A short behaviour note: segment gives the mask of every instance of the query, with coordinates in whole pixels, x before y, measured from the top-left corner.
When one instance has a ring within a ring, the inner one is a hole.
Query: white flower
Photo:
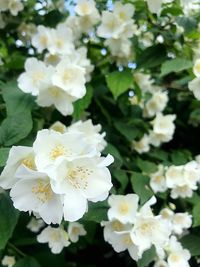
[[[33,46],[37,49],[40,54],[43,50],[48,48],[49,44],[49,39],[51,35],[51,29],[42,25],[40,25],[37,27],[37,31],[36,34],[34,34],[31,41]]]
[[[46,66],[43,62],[38,60],[35,58],[28,58],[25,63],[25,72],[20,75],[18,79],[18,85],[21,90],[26,93],[30,93],[35,96],[38,95],[39,91],[48,87],[51,86],[51,78],[53,74],[55,71],[53,67],[51,66]]]
[[[197,59],[195,62],[193,69],[193,71],[196,77],[200,78],[200,59]]]
[[[40,229],[44,227],[45,225],[44,221],[41,219],[37,219],[34,217],[33,216],[29,222],[26,227],[32,232],[36,233],[40,231]]]
[[[158,168],[158,169],[155,173],[151,173],[150,176],[150,185],[153,190],[155,193],[160,192],[165,192],[167,190],[166,181],[164,173],[165,173],[165,169],[163,165],[159,165]]]
[[[174,214],[172,222],[173,226],[173,229],[174,233],[179,235],[182,234],[184,229],[187,229],[191,227],[192,223],[192,216],[190,215],[186,212],[184,213],[178,213]]]
[[[81,224],[77,222],[71,222],[70,224],[69,222],[68,229],[68,235],[71,242],[77,242],[79,238],[79,236],[83,236],[86,235],[86,232],[82,224]]]
[[[83,28],[82,30],[81,19],[81,17],[75,16],[68,16],[65,22],[61,23],[72,30],[73,34],[74,41],[78,42],[81,36]]]
[[[146,0],[147,2],[147,3],[149,10],[153,13],[157,13],[155,14],[159,15],[162,7],[162,4],[163,0]]]
[[[58,254],[62,251],[64,247],[66,247],[70,245],[67,232],[60,227],[58,228],[54,228],[50,226],[49,226],[43,230],[37,237],[37,241],[40,243],[48,243],[49,247],[50,248],[52,253],[57,254]]]
[[[6,256],[8,255],[4,256],[4,257],[1,262],[3,266],[12,267],[15,265],[16,261],[14,256]]]
[[[124,26],[117,15],[111,12],[107,11],[103,11],[102,14],[102,20],[100,25],[97,30],[97,35],[104,38],[112,38],[116,39],[121,37],[120,36],[124,29]]]
[[[134,74],[134,78],[136,82],[142,91],[143,92],[152,92],[153,90],[153,83],[154,81],[149,74],[146,74],[137,72],[137,73]]]
[[[88,121],[79,121],[71,125],[71,126],[67,128],[68,132],[79,132],[83,134],[84,138],[88,144],[92,145],[92,146],[96,147],[97,151],[101,151],[100,152],[105,148],[107,144],[105,140],[104,141],[105,133],[104,131],[101,135],[99,132],[100,132],[102,127],[101,126],[100,124],[96,125],[93,125],[91,120],[86,120]]]
[[[53,123],[49,129],[51,130],[55,130],[54,131],[62,133],[62,134],[66,132],[67,131],[67,127],[62,123],[59,121],[55,121],[57,122]]]
[[[8,8],[13,16],[17,16],[18,14],[18,12],[22,11],[24,7],[22,3],[21,4],[21,0],[8,0]]]
[[[171,192],[171,197],[174,199],[176,199],[180,197],[183,198],[190,197],[188,198],[192,197],[193,193],[193,191],[188,185],[184,185],[182,186],[178,186],[172,189]]]
[[[147,201],[143,207],[142,207],[137,215],[135,223],[131,232],[131,237],[133,241],[138,247],[139,251],[138,252],[139,257],[141,257],[144,251],[148,249],[153,245],[159,250],[162,249],[168,240],[171,233],[171,226],[168,221],[163,219],[160,215],[156,216],[154,216],[151,210],[150,206],[154,204],[156,200],[155,201],[155,197],[152,197],[148,202]]]
[[[184,179],[187,185],[189,185],[191,189],[196,190],[197,188],[197,183],[200,182],[200,168],[199,164],[195,161],[189,161],[184,167]]]
[[[146,134],[138,141],[133,141],[132,144],[133,149],[137,151],[140,154],[147,152],[150,150],[150,140],[148,135]]]
[[[190,82],[189,82],[188,86],[190,91],[192,91],[195,97],[199,100],[200,100],[200,77],[198,77],[194,79]]]
[[[121,21],[126,21],[124,22],[131,20],[134,14],[135,10],[133,5],[128,3],[128,4],[123,5],[120,1],[119,1],[114,4],[113,12],[118,16]]]
[[[155,118],[152,122],[153,128],[154,133],[159,134],[165,136],[173,136],[175,129],[174,121],[176,117],[176,115],[164,115],[161,113],[157,113]]]
[[[166,183],[168,188],[176,188],[177,186],[181,186],[185,185],[185,181],[183,175],[184,170],[184,166],[171,166],[167,169],[166,174]]]
[[[168,254],[168,258],[167,260],[169,267],[190,267],[189,263],[188,262],[191,256],[188,250],[187,249],[183,249],[181,245],[177,240],[175,236],[172,236],[170,239],[168,246],[166,247]]]
[[[127,223],[134,223],[135,221],[138,205],[139,197],[135,194],[128,194],[126,195],[111,195],[108,199],[108,203],[110,207],[108,211],[108,216],[109,220],[117,219],[118,220],[124,224]]]
[[[105,167],[112,163],[113,159],[110,155],[106,158],[78,158],[71,161],[67,161],[66,159],[60,160],[55,168],[51,170],[50,174],[52,187],[54,192],[58,194],[64,194],[64,216],[65,220],[71,221],[75,221],[81,218],[87,210],[87,200],[95,202],[100,199],[102,200],[107,199],[108,193],[112,186],[111,180],[111,176],[109,170]]]
[[[153,266],[154,267],[169,267],[167,262],[163,260],[158,260],[158,262],[157,260]]]
[[[167,208],[162,209],[160,212],[160,216],[161,214],[162,218],[171,222],[173,218],[174,214],[174,213],[171,209]]]
[[[53,84],[61,88],[73,97],[80,98],[81,98],[85,95],[86,91],[85,85],[86,81],[85,76],[85,69],[77,64],[72,62],[69,58],[64,58],[66,59],[61,60],[59,64],[56,67],[55,72],[52,78]]]
[[[21,167],[19,171],[16,174],[17,178],[22,178],[17,182],[15,183],[10,192],[11,199],[15,208],[21,211],[28,211],[37,212],[44,221],[48,224],[52,223],[55,224],[60,224],[63,216],[63,208],[62,199],[60,195],[55,194],[52,190],[49,178],[45,174],[34,171],[29,170],[25,167]]]
[[[33,149],[31,147],[19,146],[13,146],[10,150],[6,165],[3,170],[0,177],[0,186],[4,189],[10,189],[17,180],[15,176],[15,174],[18,168],[23,165],[24,166],[30,169],[35,170],[36,166],[35,166]]]
[[[80,23],[81,31],[86,33],[92,30],[93,25],[97,24],[100,19],[100,16],[98,11],[95,6],[95,2],[92,0],[78,0],[77,3],[77,5],[75,7],[75,11],[80,17]]]
[[[116,220],[111,220],[113,221],[106,222],[102,222],[102,226],[104,226],[104,237],[105,241],[112,245],[113,249],[117,252],[121,252],[126,250],[127,249],[130,255],[134,260],[138,260],[139,259],[138,254],[138,249],[136,245],[133,242],[130,236],[130,231],[132,227],[132,225],[130,224],[122,224],[120,221]]]
[[[145,106],[144,112],[144,116],[147,117],[152,117],[157,114],[155,113],[162,112],[165,108],[167,104],[168,100],[168,98],[167,91],[157,91],[159,92],[155,92],[151,98],[147,102]]]
[[[36,100],[37,104],[42,107],[48,107],[54,105],[57,110],[64,116],[72,114],[74,109],[73,110],[73,106],[72,102],[73,102],[77,99],[70,95],[62,89],[56,86],[53,86],[53,85],[43,90],[40,90]]]
[[[71,29],[62,24],[59,24],[56,29],[51,29],[51,31],[49,35],[48,46],[49,47],[47,47],[50,53],[54,55],[54,54],[69,55],[74,52],[73,36],[72,31]]]
[[[38,170],[42,172],[48,171],[49,166],[54,165],[60,158],[64,158],[70,161],[77,158],[82,157],[93,157],[96,153],[96,149],[92,147],[82,140],[82,134],[77,132],[67,132],[62,134],[53,130],[43,129],[45,130],[38,131],[36,139],[33,145],[33,149],[36,155],[35,159],[36,165]]]

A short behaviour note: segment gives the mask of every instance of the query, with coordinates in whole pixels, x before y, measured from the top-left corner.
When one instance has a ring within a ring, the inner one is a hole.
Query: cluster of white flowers
[[[168,102],[168,92],[160,87],[154,84],[154,81],[149,74],[139,73],[135,73],[134,76],[135,81],[141,89],[142,96],[142,100],[139,102],[136,95],[129,99],[132,105],[139,105],[143,110],[143,118],[154,118],[150,123],[152,126],[152,130],[149,130],[148,134],[144,134],[144,136],[138,141],[133,140],[132,144],[132,148],[141,154],[150,151],[150,145],[157,147],[164,143],[168,142],[172,139],[174,134],[175,128],[174,120],[176,119],[176,115],[173,114],[165,115],[162,113],[166,107]],[[145,102],[146,95],[151,95],[151,97]]]
[[[76,48],[74,42],[75,40],[72,29],[67,26],[65,22],[59,25],[54,29],[39,25],[35,34],[33,34],[31,42],[33,46],[37,49],[38,53],[42,53],[45,49],[46,52],[44,61],[39,60],[35,57],[27,59],[25,63],[25,72],[21,74],[18,80],[18,85],[21,90],[26,93],[30,93],[38,98],[36,100],[39,106],[46,107],[54,105],[57,110],[66,116],[73,113],[73,102],[83,97],[86,93],[86,82],[91,79],[90,74],[94,68],[87,56],[87,49],[83,46]]]
[[[71,243],[72,242],[74,243],[78,241],[80,236],[82,236],[86,235],[86,232],[82,224],[81,224],[77,222],[72,222],[74,223],[69,223],[67,231],[66,232],[62,226],[56,228],[54,227],[48,226],[44,229],[42,231],[37,237],[37,241],[40,243],[48,243],[49,247],[50,248],[52,253],[57,254],[58,254],[62,251],[64,247],[68,247]]]
[[[104,134],[99,134],[100,126],[94,126],[91,121],[82,122],[80,121],[66,129],[64,133],[50,129],[45,129],[38,132],[32,147],[18,146],[13,146],[10,150],[8,159],[5,167],[0,177],[0,186],[5,189],[11,189],[10,195],[15,207],[21,211],[29,211],[37,214],[48,224],[60,224],[63,218],[67,221],[75,221],[81,218],[88,209],[88,201],[96,202],[106,199],[112,186],[110,173],[107,167],[113,162],[113,157],[109,155],[105,158],[100,153],[107,143],[103,140]],[[59,126],[57,122],[57,129],[64,128]]]
[[[23,5],[22,0],[0,0],[0,12],[5,11],[9,11],[13,16],[17,16],[19,12],[23,10],[24,6]]]
[[[162,165],[158,165],[158,170],[154,173],[150,174],[150,185],[153,190],[155,193],[160,192],[164,192],[168,189],[172,190],[170,194],[173,199],[175,199],[181,197],[181,198],[192,197],[193,191],[198,189],[198,184],[200,181],[200,167],[199,163],[193,160],[184,165],[165,167]]]
[[[156,202],[156,200],[154,196],[141,207],[138,206],[139,197],[135,194],[130,194],[126,195],[111,195],[108,200],[110,207],[108,211],[108,217],[109,221],[101,223],[104,228],[104,239],[113,247],[116,252],[121,252],[127,250],[132,258],[136,260],[140,259],[145,251],[149,249],[154,245],[155,246],[158,259],[155,266],[160,266],[161,262],[165,262],[166,257],[167,259],[166,266],[172,267],[176,266],[178,267],[187,266],[190,255],[189,251],[182,248],[181,244],[177,240],[176,236],[182,234],[184,230],[190,228],[192,223],[191,216],[187,213],[175,213],[167,208],[162,210],[159,215],[154,215],[151,208]],[[181,265],[182,262],[186,265]]]
[[[196,60],[193,68],[194,75],[197,76],[188,84],[189,90],[191,90],[196,98],[199,100],[200,100],[200,58]]]
[[[157,14],[159,16],[161,12],[162,8],[163,3],[164,4],[173,2],[175,0],[146,0],[149,10],[153,13]]]
[[[149,151],[150,149],[150,145],[152,145],[156,147],[160,146],[163,143],[168,142],[172,140],[175,129],[175,126],[174,121],[176,117],[176,115],[163,115],[163,114],[159,112],[151,122],[152,128],[153,129],[149,131],[149,133],[144,135],[139,141],[133,141],[132,144],[133,149],[137,151],[137,152],[141,154]]]
[[[133,37],[133,36],[137,31],[137,27],[134,23],[134,21],[132,18],[134,14],[134,8],[132,4],[127,4],[123,5],[122,3],[118,1],[113,6],[112,12],[107,10],[102,12],[101,23],[97,29],[97,34],[98,36],[106,39],[105,43],[104,41],[105,46],[109,47],[112,56],[116,59],[118,63],[123,64],[124,60],[126,62],[130,60],[131,56],[131,42],[129,39]]]

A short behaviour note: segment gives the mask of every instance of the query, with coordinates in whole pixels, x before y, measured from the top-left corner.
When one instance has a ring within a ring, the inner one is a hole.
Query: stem
[[[23,257],[24,257],[28,256],[24,253],[14,245],[12,243],[8,242],[8,246],[16,252]]]

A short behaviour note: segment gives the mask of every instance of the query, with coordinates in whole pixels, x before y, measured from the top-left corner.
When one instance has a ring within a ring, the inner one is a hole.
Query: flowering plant
[[[79,267],[100,266],[177,267],[198,266],[200,259],[200,193],[199,189],[200,177],[200,148],[199,143],[200,103],[200,0],[125,0],[121,1],[79,0],[75,1],[53,0],[0,0],[0,88],[1,92],[0,113],[1,120],[0,131],[0,257],[1,265],[10,267],[75,266]]]

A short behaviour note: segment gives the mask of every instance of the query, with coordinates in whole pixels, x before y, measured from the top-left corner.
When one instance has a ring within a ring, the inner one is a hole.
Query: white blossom
[[[163,165],[160,165],[159,164],[158,169],[155,173],[151,173],[150,176],[150,185],[153,190],[155,193],[160,192],[165,192],[167,189],[165,175],[165,169]]]
[[[14,256],[9,256],[5,255],[2,260],[1,262],[3,266],[12,267],[15,265],[16,261]]]
[[[148,135],[147,134],[143,134],[145,135],[138,141],[132,141],[132,148],[138,152],[140,154],[147,152],[150,150],[150,140]]]
[[[139,197],[135,194],[129,194],[125,195],[111,195],[108,199],[108,203],[110,207],[108,211],[108,219],[111,220],[116,219],[123,223],[123,224],[128,223],[132,223],[135,221],[136,213],[137,213]]]
[[[199,100],[200,100],[200,77],[198,77],[194,79],[190,82],[189,82],[188,86],[190,91],[192,91],[195,97]]]
[[[26,227],[32,232],[35,233],[39,232],[41,228],[43,228],[45,225],[44,221],[41,219],[37,219],[34,217],[33,216],[29,222]]]
[[[86,235],[86,230],[85,230],[83,225],[77,222],[71,222],[70,224],[69,222],[68,229],[68,235],[71,242],[77,242],[79,238],[79,236],[83,236]]]
[[[63,229],[61,227],[57,228],[54,228],[50,226],[49,226],[43,230],[37,237],[37,241],[40,243],[48,243],[49,248],[50,248],[52,253],[57,254],[61,253],[61,252],[65,246],[66,247],[70,245],[70,244],[67,232]]]

